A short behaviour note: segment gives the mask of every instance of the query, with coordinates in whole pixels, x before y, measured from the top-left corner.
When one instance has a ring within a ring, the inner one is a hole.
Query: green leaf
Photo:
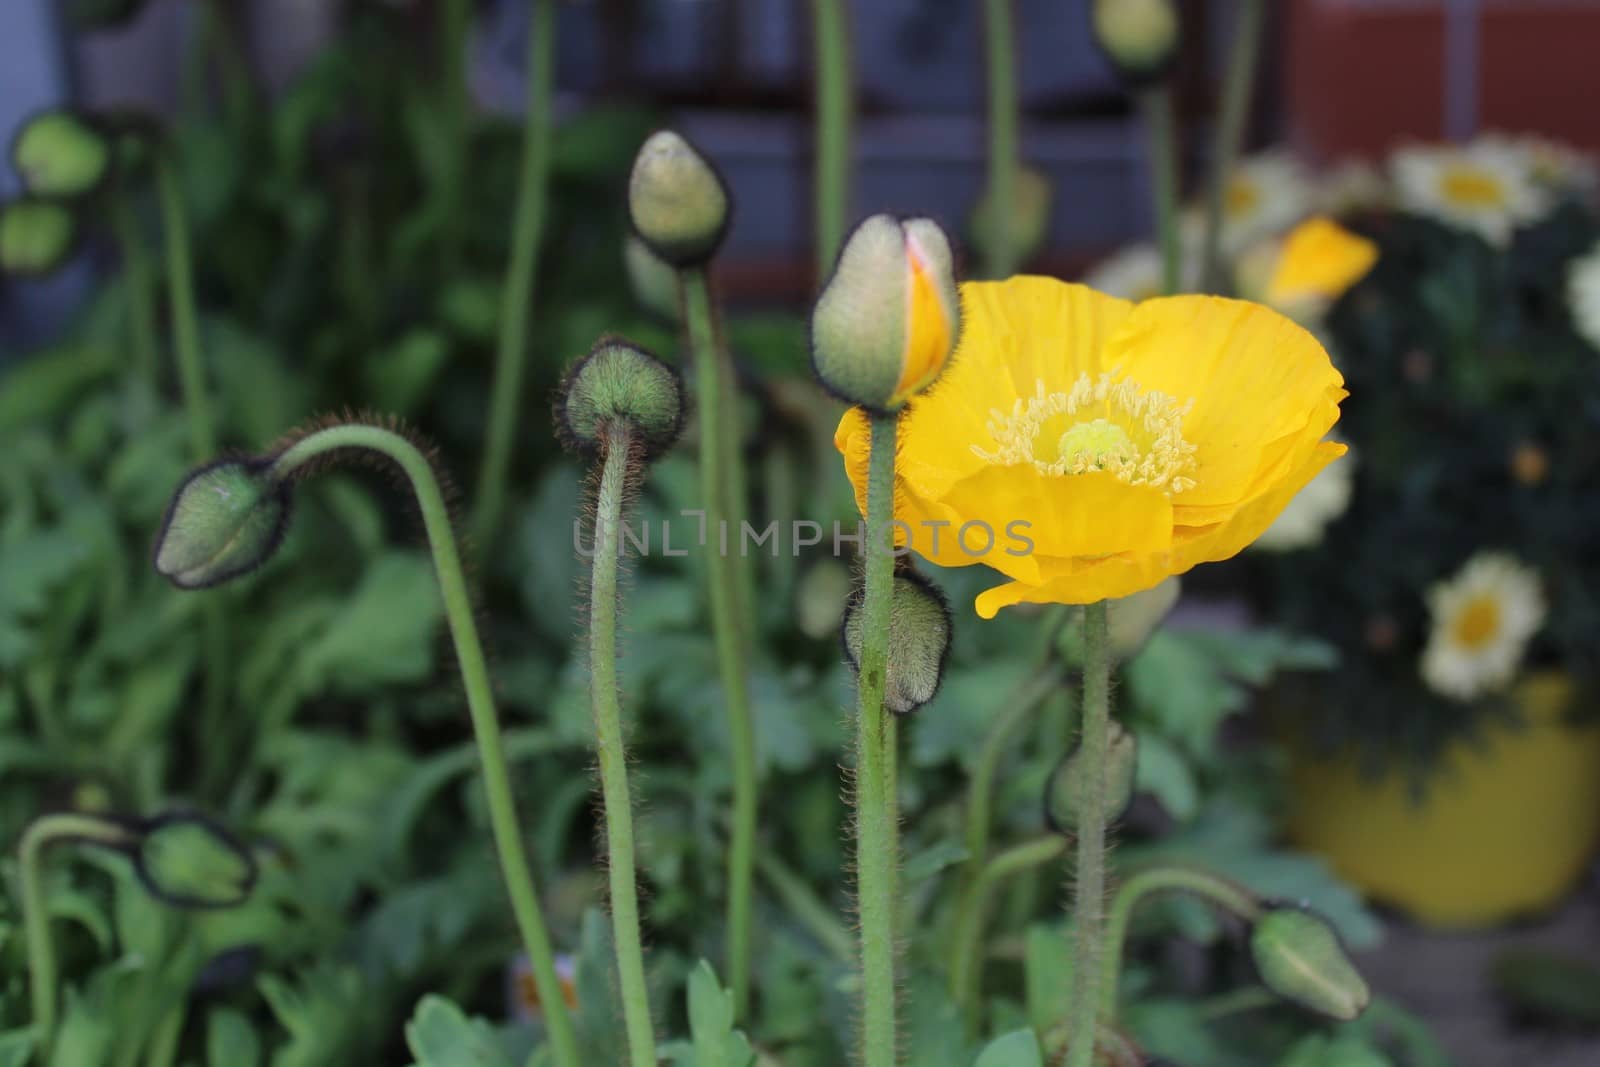
[[[442,997],[431,994],[423,997],[405,1031],[407,1046],[415,1058],[415,1067],[512,1067],[512,1063],[489,1024],[479,1018],[468,1018],[455,1003]]]
[[[1024,944],[1024,978],[1028,1021],[1036,1032],[1045,1032],[1061,1021],[1064,1006],[1069,1002],[1073,970],[1068,928],[1036,922],[1027,928]]]
[[[261,1061],[260,1041],[252,1025],[243,1014],[231,1008],[221,1007],[212,1010],[208,1015],[206,1046],[208,1067],[258,1067]]]
[[[754,1053],[743,1034],[734,1029],[735,1014],[732,993],[723,988],[710,964],[702,960],[691,974],[688,986],[688,1009],[695,1056],[694,1067],[748,1067],[754,1060]]]
[[[384,685],[422,682],[433,674],[435,640],[443,610],[431,562],[421,553],[392,551],[377,558],[368,567],[355,591],[346,598],[319,637],[303,651],[296,671],[309,692],[331,687],[334,691],[360,693]]]
[[[26,1067],[31,1059],[37,1043],[33,1026],[22,1028],[0,1033],[0,1067]]]
[[[1279,1067],[1394,1067],[1393,1061],[1380,1050],[1358,1036],[1346,1034],[1333,1038],[1314,1034],[1306,1037],[1292,1047],[1279,1063]]]
[[[996,1039],[983,1049],[974,1063],[974,1067],[1043,1067],[1042,1053],[1033,1030],[1017,1030]]]
[[[1194,771],[1186,758],[1163,735],[1148,730],[1140,739],[1136,771],[1138,791],[1151,793],[1175,820],[1187,823],[1199,809],[1199,788]]]

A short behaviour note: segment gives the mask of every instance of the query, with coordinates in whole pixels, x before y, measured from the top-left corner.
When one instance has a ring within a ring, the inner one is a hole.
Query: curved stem
[[[1064,855],[1067,849],[1067,840],[1055,834],[1018,845],[1000,853],[987,863],[973,883],[971,894],[974,906],[963,909],[955,929],[950,976],[952,993],[961,1006],[969,1032],[975,1031],[979,1021],[982,964],[980,947],[988,906],[996,889],[1013,875],[1037,868]]]
[[[1151,895],[1168,892],[1188,892],[1204,897],[1222,908],[1252,922],[1261,914],[1260,904],[1250,892],[1228,880],[1201,870],[1182,867],[1157,867],[1135,874],[1122,885],[1114,897],[1106,927],[1106,950],[1102,966],[1101,1011],[1107,1019],[1114,1018],[1123,951],[1130,921],[1135,908]]]
[[[895,919],[898,821],[897,800],[893,787],[897,777],[892,725],[884,705],[893,584],[893,559],[887,520],[892,519],[897,415],[873,415],[867,489],[864,595],[862,603],[862,642],[858,671],[858,703],[855,784],[856,856],[863,996],[861,1042],[865,1067],[894,1067],[897,1062]]]
[[[1229,58],[1208,186],[1203,251],[1204,287],[1209,292],[1218,292],[1222,284],[1221,236],[1227,187],[1232,170],[1240,151],[1254,85],[1264,12],[1263,0],[1241,0],[1231,54]]]
[[[707,533],[707,567],[712,620],[720,683],[727,706],[733,777],[733,811],[728,875],[727,968],[737,1016],[742,1018],[749,1005],[751,936],[757,793],[755,739],[740,631],[736,549],[738,530],[729,531],[729,459],[726,388],[722,381],[726,365],[716,342],[707,280],[702,270],[695,269],[682,272],[687,324],[695,366],[696,407],[699,421],[701,493]]]
[[[409,480],[423,518],[480,753],[490,821],[502,872],[545,1014],[546,1026],[559,1067],[581,1067],[576,1040],[555,967],[553,950],[529,867],[522,833],[512,791],[490,679],[446,505],[434,471],[424,454],[402,435],[375,425],[344,424],[313,432],[279,454],[269,471],[271,478],[288,478],[305,463],[342,449],[366,449],[380,453],[396,463]]]
[[[58,976],[43,881],[42,851],[50,844],[65,841],[79,841],[115,848],[123,847],[136,839],[136,835],[122,825],[92,816],[73,814],[53,814],[37,818],[24,831],[19,847],[19,873],[21,885],[21,900],[29,964],[33,1022],[37,1035],[40,1062],[49,1062],[49,1054],[54,1035],[58,994]]]
[[[125,192],[117,192],[111,209],[123,260],[124,288],[127,300],[131,342],[139,375],[152,386],[157,378],[159,360],[156,322],[157,316],[151,285],[152,276],[150,258],[139,227],[137,215]]]
[[[988,87],[988,169],[986,194],[993,209],[992,226],[984,272],[987,278],[1002,279],[1015,273],[1017,266],[1013,237],[1012,214],[1019,161],[1019,115],[1012,0],[985,0],[985,29]]]
[[[828,277],[843,239],[847,209],[852,97],[849,33],[841,0],[813,0],[817,97],[815,166],[817,279]]]
[[[551,115],[554,78],[556,25],[555,0],[534,0],[530,14],[527,74],[528,81],[520,177],[506,275],[502,287],[498,343],[487,430],[471,530],[479,551],[488,552],[503,509],[514,434],[522,408],[524,371],[527,357],[529,311],[533,302],[538,253],[546,212],[552,120]]]
[[[1105,915],[1106,811],[1104,774],[1084,774],[1079,806],[1074,922],[1076,942],[1067,1067],[1093,1067],[1099,1015],[1099,989]],[[1101,601],[1084,608],[1085,642],[1084,690],[1079,757],[1090,767],[1104,769],[1108,747],[1110,658],[1107,601]]]
[[[1151,182],[1162,262],[1163,291],[1168,294],[1178,293],[1182,287],[1180,234],[1178,220],[1178,185],[1177,134],[1170,91],[1163,85],[1144,90],[1138,98],[1148,136],[1150,165],[1152,169]]]
[[[594,548],[589,610],[590,634],[591,696],[604,810],[614,940],[630,1059],[634,1067],[656,1067],[654,1030],[650,1014],[640,927],[632,816],[632,802],[618,692],[616,634],[620,532],[631,466],[637,466],[637,458],[629,454],[634,446],[624,423],[606,434],[605,453],[596,501]]]

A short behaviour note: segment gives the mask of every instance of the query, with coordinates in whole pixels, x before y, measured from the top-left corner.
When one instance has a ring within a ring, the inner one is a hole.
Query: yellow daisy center
[[[1261,202],[1262,196],[1261,190],[1255,182],[1244,177],[1236,176],[1228,183],[1225,208],[1227,216],[1235,219],[1248,216],[1253,213]]]
[[[1471,651],[1478,651],[1492,642],[1500,630],[1501,610],[1498,600],[1490,595],[1479,595],[1467,602],[1459,612],[1452,627],[1454,637],[1457,643]]]
[[[1104,373],[1096,380],[1083,373],[1069,391],[1048,393],[1040,380],[1032,397],[1016,399],[1010,413],[993,408],[987,428],[996,446],[992,451],[973,444],[973,452],[987,461],[1005,466],[1028,464],[1043,474],[1059,477],[1106,470],[1126,484],[1156,487],[1172,495],[1192,487],[1195,447],[1182,437],[1182,422],[1194,401],[1182,404],[1160,391],[1143,392],[1135,382]]]
[[[1504,206],[1507,198],[1503,183],[1494,175],[1477,168],[1465,166],[1457,166],[1447,170],[1440,176],[1440,187],[1443,197],[1448,201],[1459,206],[1471,208],[1496,208]]]

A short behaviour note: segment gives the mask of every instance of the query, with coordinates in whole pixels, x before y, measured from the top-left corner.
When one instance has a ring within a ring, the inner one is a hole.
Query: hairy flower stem
[[[616,633],[621,522],[629,487],[630,467],[637,468],[638,459],[630,454],[634,446],[625,423],[608,430],[596,504],[589,619],[589,648],[591,667],[591,696],[604,811],[613,932],[630,1058],[633,1067],[656,1067],[655,1036],[649,1008],[640,926],[631,796],[618,691]]]
[[[982,956],[981,946],[985,917],[995,890],[1010,877],[1037,868],[1062,856],[1067,850],[1067,840],[1056,834],[1022,844],[1001,852],[983,866],[970,891],[971,906],[964,903],[955,928],[950,976],[952,993],[956,998],[969,1033],[975,1033],[980,1023]]]
[[[815,207],[817,278],[827,279],[844,236],[847,212],[852,106],[849,30],[842,0],[813,0],[817,100],[816,104]]]
[[[40,1063],[48,1063],[55,1030],[58,994],[58,975],[54,948],[50,937],[48,908],[43,879],[43,850],[52,842],[77,841],[117,848],[127,845],[136,838],[132,832],[119,824],[93,816],[74,814],[51,814],[35,819],[23,833],[19,848],[19,873],[23,919],[27,946],[33,1017]]]
[[[1240,152],[1256,75],[1264,12],[1263,0],[1241,0],[1231,53],[1229,58],[1208,183],[1203,245],[1203,285],[1206,292],[1219,292],[1224,284],[1221,241],[1227,187],[1234,164]]]
[[[1152,189],[1162,263],[1162,290],[1169,295],[1178,293],[1182,285],[1180,233],[1178,219],[1178,160],[1177,132],[1170,90],[1161,84],[1142,91],[1138,99],[1148,138]]]
[[[867,489],[864,593],[861,607],[862,639],[858,668],[857,743],[854,790],[862,993],[861,1042],[864,1067],[895,1067],[897,1060],[895,913],[898,848],[897,774],[894,723],[884,706],[894,569],[889,521],[893,516],[894,469],[898,415],[871,415],[871,437]]]
[[[1066,1067],[1093,1067],[1100,1006],[1099,989],[1105,918],[1107,811],[1106,786],[1103,774],[1084,774],[1079,802],[1074,921],[1076,945]],[[1079,756],[1088,767],[1104,769],[1108,750],[1111,649],[1109,639],[1108,602],[1101,601],[1084,608],[1085,644],[1084,689]]]
[[[113,222],[122,254],[124,282],[131,342],[138,373],[148,384],[156,382],[158,371],[157,313],[153,291],[150,256],[140,232],[137,215],[126,194],[118,193],[112,206]]]
[[[749,1005],[752,913],[757,795],[755,739],[741,633],[737,547],[739,516],[730,509],[729,461],[734,451],[724,438],[735,429],[728,424],[728,362],[716,341],[708,285],[703,269],[682,271],[687,324],[693,357],[699,433],[701,488],[707,535],[707,566],[711,613],[720,684],[727,704],[733,776],[733,812],[728,873],[727,932],[727,971],[735,1002],[736,1017],[743,1017]]]
[[[277,456],[268,476],[283,480],[307,463],[343,449],[373,450],[393,461],[410,481],[422,516],[467,699],[469,712],[480,755],[491,826],[502,872],[535,981],[556,1063],[561,1067],[582,1067],[571,1021],[556,972],[552,946],[529,867],[511,785],[490,679],[447,507],[436,476],[426,456],[404,436],[379,426],[344,423],[311,433]]]
[[[1105,930],[1105,953],[1102,967],[1101,990],[1101,1013],[1107,1021],[1115,1019],[1122,956],[1129,925],[1135,908],[1150,896],[1170,892],[1186,892],[1196,894],[1249,921],[1253,921],[1261,915],[1261,905],[1250,892],[1227,880],[1200,870],[1182,867],[1160,867],[1143,871],[1129,878],[1118,890],[1114,898]]]
[[[522,404],[523,381],[527,355],[529,311],[534,297],[538,255],[546,214],[551,139],[556,27],[556,0],[534,0],[530,13],[527,74],[528,79],[521,166],[509,257],[502,289],[497,350],[488,424],[471,528],[478,550],[488,552],[503,511],[514,434]]]
[[[986,193],[994,213],[983,276],[993,279],[1004,279],[1015,273],[1017,264],[1011,224],[1019,162],[1019,113],[1012,0],[985,0],[985,29],[988,87],[988,172]]]

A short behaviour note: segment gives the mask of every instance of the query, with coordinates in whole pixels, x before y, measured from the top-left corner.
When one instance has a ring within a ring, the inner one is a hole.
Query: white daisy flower
[[[1510,684],[1520,666],[1528,642],[1544,623],[1547,609],[1538,574],[1509,555],[1482,552],[1470,559],[1455,577],[1435,584],[1426,594],[1434,625],[1420,664],[1422,679],[1439,694],[1465,702]]]
[[[1567,295],[1569,309],[1575,329],[1593,348],[1600,349],[1600,245],[1596,245],[1590,252],[1571,261],[1567,269]]]
[[[1316,210],[1326,214],[1341,216],[1360,211],[1387,206],[1391,198],[1391,190],[1381,170],[1373,164],[1362,160],[1349,159],[1339,163],[1317,178],[1314,197]]]
[[[1420,146],[1397,150],[1390,162],[1398,203],[1404,209],[1438,219],[1456,227],[1478,233],[1494,246],[1507,246],[1516,227],[1539,219],[1554,204],[1549,190],[1537,181],[1529,154],[1496,139],[1484,138],[1463,146]]]
[[[1224,190],[1222,234],[1222,248],[1232,254],[1267,236],[1284,231],[1310,213],[1313,207],[1314,188],[1304,168],[1284,150],[1274,150],[1246,158],[1235,167]]]
[[[1600,172],[1594,156],[1561,142],[1537,135],[1510,135],[1491,133],[1480,137],[1477,141],[1495,146],[1501,151],[1516,154],[1536,182],[1558,195],[1591,195],[1600,185]]]
[[[1138,243],[1124,247],[1094,266],[1082,279],[1083,284],[1112,296],[1136,302],[1163,295],[1163,267],[1161,251],[1155,244]],[[1199,244],[1197,239],[1184,241],[1181,251],[1180,273],[1180,292],[1193,292],[1200,284]]]
[[[1352,496],[1356,454],[1352,449],[1344,458],[1328,465],[1291,499],[1279,516],[1252,545],[1258,549],[1280,552],[1312,547],[1321,543],[1327,527],[1347,510]]]

